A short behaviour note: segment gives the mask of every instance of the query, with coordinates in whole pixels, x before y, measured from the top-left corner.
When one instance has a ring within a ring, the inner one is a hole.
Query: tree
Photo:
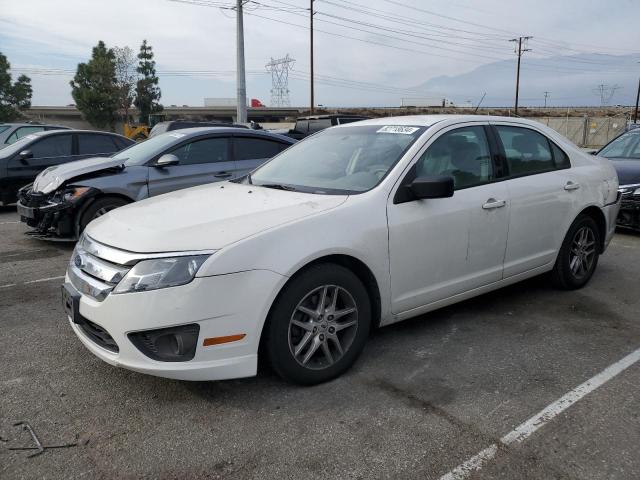
[[[20,118],[23,110],[27,109],[31,106],[32,88],[30,82],[30,78],[24,75],[20,75],[16,82],[12,83],[12,77],[10,73],[10,64],[4,55],[0,52],[0,121],[11,121]]]
[[[129,122],[129,111],[134,101],[136,82],[136,58],[130,47],[126,46],[124,48],[114,46],[116,87],[118,91],[119,107],[123,114],[124,121]]]
[[[72,94],[78,110],[82,112],[84,118],[92,125],[98,128],[110,127],[111,131],[115,130],[115,123],[117,118],[119,95],[116,83],[115,66],[115,56],[112,49],[107,49],[103,41],[99,41],[97,45],[93,48],[91,61],[78,64],[74,80],[70,82],[72,89]]]
[[[136,87],[136,98],[134,104],[139,109],[140,123],[148,123],[150,114],[161,112],[164,108],[159,102],[161,95],[161,91],[158,85],[159,80],[156,74],[152,48],[147,42],[147,40],[143,40],[138,56],[139,61],[137,71],[141,78],[138,79]]]

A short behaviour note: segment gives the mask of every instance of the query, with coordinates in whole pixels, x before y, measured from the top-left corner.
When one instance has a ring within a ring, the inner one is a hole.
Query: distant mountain
[[[583,54],[571,56],[559,56],[544,58],[537,58],[526,52],[522,58],[520,88],[520,106],[543,106],[545,91],[550,92],[547,101],[548,106],[599,106],[600,102],[599,86],[604,85],[605,98],[611,95],[609,105],[629,105],[634,103],[640,74],[640,53],[627,55]],[[443,94],[457,105],[477,104],[485,91],[486,95],[483,101],[482,106],[508,106],[513,104],[515,94],[516,62],[515,57],[514,60],[501,61],[481,66],[469,72],[454,76],[437,76],[414,88],[424,91],[426,96],[436,96],[435,92]],[[614,85],[618,87],[612,94],[611,89]]]

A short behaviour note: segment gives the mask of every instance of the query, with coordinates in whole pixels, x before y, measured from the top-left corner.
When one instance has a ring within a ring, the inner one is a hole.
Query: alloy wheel
[[[596,256],[596,239],[594,231],[588,226],[584,226],[575,233],[573,238],[569,255],[569,266],[572,273],[576,279],[581,279],[588,275],[594,263]]]
[[[296,307],[289,321],[288,338],[289,349],[296,361],[305,368],[320,370],[330,367],[342,358],[351,346],[356,336],[358,325],[358,310],[353,297],[345,288],[334,285],[324,285],[314,289],[306,294]]]

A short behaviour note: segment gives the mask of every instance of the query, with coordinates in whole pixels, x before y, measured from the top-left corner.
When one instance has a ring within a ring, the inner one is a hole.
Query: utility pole
[[[314,18],[313,4],[314,0],[310,0],[310,113],[313,114],[315,102],[314,97],[314,37],[313,16]]]
[[[244,44],[243,21],[243,0],[236,0],[237,22],[237,114],[236,121],[239,123],[247,123],[247,118],[246,84],[245,71]]]
[[[532,36],[521,36],[517,38],[509,41],[518,43],[516,53],[518,57],[517,64],[516,92],[515,97],[515,115],[518,115],[519,84],[520,80],[520,73],[521,57],[524,52],[531,51],[531,49],[526,48],[526,42],[532,38]],[[525,44],[523,49],[523,43]]]
[[[547,106],[547,98],[550,96],[548,95],[552,92],[546,91],[544,93],[544,108],[548,107]]]
[[[638,87],[638,88],[636,100],[634,118],[634,123],[637,123],[638,121],[638,117],[640,98],[640,80],[639,78]]]

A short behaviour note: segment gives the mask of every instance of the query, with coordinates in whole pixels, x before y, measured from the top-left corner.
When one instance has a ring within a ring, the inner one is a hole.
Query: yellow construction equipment
[[[125,136],[136,141],[142,141],[147,139],[152,128],[158,123],[165,120],[165,115],[161,114],[153,114],[149,116],[149,120],[148,124],[141,123],[139,124],[134,124],[127,122],[124,123],[124,136]]]

